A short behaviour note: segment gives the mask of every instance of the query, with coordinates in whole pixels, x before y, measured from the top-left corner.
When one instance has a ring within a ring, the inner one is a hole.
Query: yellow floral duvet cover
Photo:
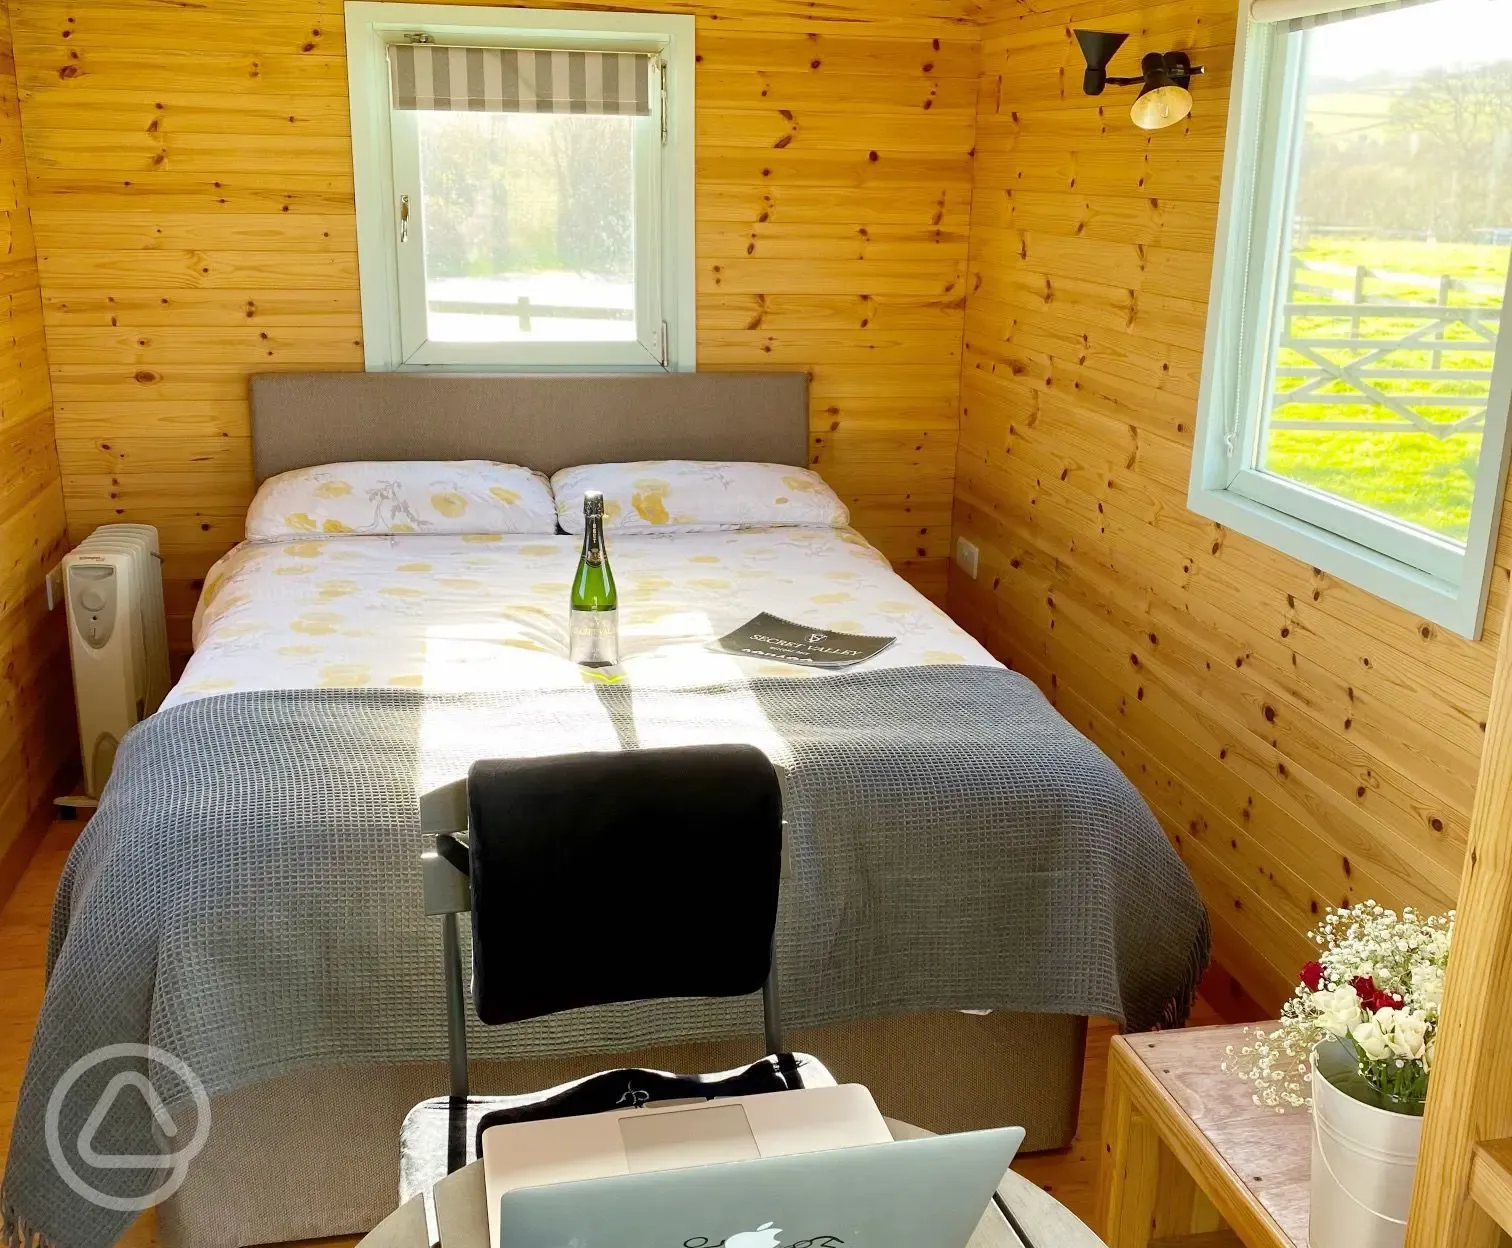
[[[892,571],[884,556],[849,528],[772,528],[714,532],[611,536],[609,552],[620,595],[621,665],[598,672],[579,668],[566,659],[569,584],[580,552],[577,537],[494,534],[363,536],[245,542],[221,559],[208,575],[195,620],[195,654],[165,705],[225,692],[332,687],[401,687],[448,691],[558,687],[590,680],[622,680],[653,687],[689,687],[766,676],[809,678],[825,675],[812,669],[710,652],[706,644],[762,611],[821,628],[898,637],[897,643],[856,670],[935,664],[999,665],[975,640]]]

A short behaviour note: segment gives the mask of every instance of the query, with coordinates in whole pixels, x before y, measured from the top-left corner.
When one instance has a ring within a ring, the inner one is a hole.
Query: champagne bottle
[[[604,503],[600,491],[585,491],[583,503],[585,525],[582,553],[572,587],[570,606],[570,657],[573,662],[590,667],[612,666],[618,662],[618,605],[617,592],[606,550],[603,525]]]

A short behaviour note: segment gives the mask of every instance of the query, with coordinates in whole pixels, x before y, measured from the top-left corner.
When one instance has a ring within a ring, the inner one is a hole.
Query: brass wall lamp
[[[1193,66],[1186,52],[1148,53],[1142,58],[1140,75],[1131,77],[1109,76],[1106,71],[1110,61],[1128,38],[1128,34],[1083,30],[1074,30],[1085,59],[1084,90],[1087,95],[1100,95],[1107,85],[1123,86],[1140,85],[1141,89],[1131,108],[1131,118],[1141,129],[1156,130],[1178,123],[1191,113],[1190,78],[1205,73],[1204,66]]]

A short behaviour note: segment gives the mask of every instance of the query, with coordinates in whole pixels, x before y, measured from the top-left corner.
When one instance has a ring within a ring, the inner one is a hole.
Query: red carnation
[[[1320,990],[1324,979],[1324,968],[1319,961],[1310,961],[1301,968],[1300,976],[1302,983],[1309,991],[1316,992]]]
[[[1369,1006],[1373,1013],[1384,1008],[1401,1009],[1406,1005],[1404,999],[1388,992],[1378,990]]]

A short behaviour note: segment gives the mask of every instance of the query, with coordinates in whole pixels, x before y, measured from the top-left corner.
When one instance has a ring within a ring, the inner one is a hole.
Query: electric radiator
[[[98,528],[63,560],[64,590],[86,792],[97,798],[108,779],[118,745],[128,729],[157,709],[169,690],[169,670],[158,534],[152,525],[112,524]]]

